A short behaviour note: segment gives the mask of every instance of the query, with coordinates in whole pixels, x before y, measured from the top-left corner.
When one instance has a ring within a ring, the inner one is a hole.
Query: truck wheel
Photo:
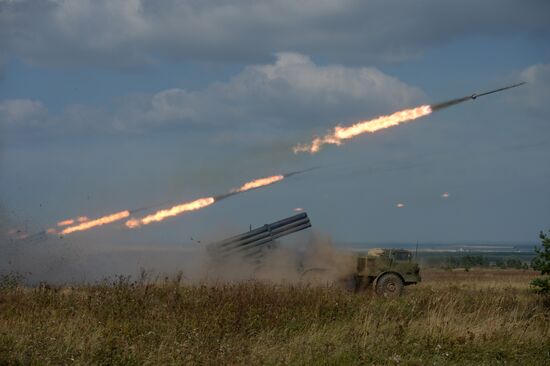
[[[378,280],[376,286],[376,292],[378,295],[382,295],[386,297],[396,297],[401,295],[403,290],[404,285],[402,279],[397,275],[392,273],[388,273],[381,276]]]

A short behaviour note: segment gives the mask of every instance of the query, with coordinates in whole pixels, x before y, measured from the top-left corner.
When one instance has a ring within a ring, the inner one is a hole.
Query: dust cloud
[[[276,241],[274,247],[265,251],[261,258],[257,260],[239,256],[225,258],[221,261],[214,258],[209,258],[205,267],[207,271],[206,275],[197,279],[212,282],[230,282],[252,280],[274,283],[293,283],[324,284],[347,280],[350,275],[355,271],[356,262],[351,254],[338,249],[329,237],[315,232],[311,232],[304,235],[297,235],[293,238]]]
[[[124,276],[137,281],[146,272],[148,280],[153,282],[178,277],[184,284],[201,284],[230,283],[246,281],[257,281],[273,283],[301,283],[324,284],[345,280],[355,269],[355,262],[350,254],[340,250],[334,245],[329,237],[310,230],[277,240],[258,260],[239,256],[230,256],[221,260],[209,254],[205,245],[196,243],[164,245],[148,245],[134,246],[109,244],[101,245],[84,241],[66,241],[62,239],[50,239],[46,242],[35,243],[22,240],[15,241],[4,236],[0,238],[0,276],[15,274],[22,278],[25,284],[32,286],[44,282],[61,285],[92,283]],[[7,221],[2,221],[2,233],[6,232],[5,228]]]

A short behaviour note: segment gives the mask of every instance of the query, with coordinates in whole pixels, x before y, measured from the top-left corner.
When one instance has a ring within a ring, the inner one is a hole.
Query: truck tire
[[[401,295],[403,290],[404,284],[402,279],[397,275],[393,273],[388,273],[381,276],[377,281],[375,290],[377,294],[382,296],[389,297],[396,297]]]

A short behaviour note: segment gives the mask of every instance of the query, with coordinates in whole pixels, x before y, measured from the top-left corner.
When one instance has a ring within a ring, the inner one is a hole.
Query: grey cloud
[[[417,1],[393,0],[383,2],[354,0],[304,1],[283,0],[266,2],[253,0],[227,2],[196,0],[171,0],[162,2],[147,0],[99,0],[45,1],[13,0],[0,2],[0,45],[9,53],[34,63],[57,65],[97,65],[121,67],[138,67],[156,62],[159,58],[182,61],[237,62],[267,62],[275,51],[290,50],[329,60],[353,64],[379,62],[398,62],[414,57],[428,47],[466,36],[501,36],[516,35],[530,37],[548,36],[550,25],[550,2],[543,0],[530,0],[524,1],[504,0],[444,2],[436,0]]]
[[[550,100],[550,64],[535,64],[523,70],[518,74],[520,78],[528,83],[524,93],[519,97],[529,108],[534,109],[548,108],[548,100]]]
[[[49,136],[62,135],[65,133],[82,133],[92,131],[110,131],[115,128],[108,114],[103,110],[96,108],[83,105],[69,105],[59,114],[52,113],[41,101],[29,99],[8,99],[0,101],[0,128],[6,134],[16,132],[32,138],[34,135]]]

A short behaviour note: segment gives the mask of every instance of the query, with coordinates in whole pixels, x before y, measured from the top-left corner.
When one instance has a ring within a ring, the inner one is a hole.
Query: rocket
[[[521,82],[512,85],[500,88],[490,91],[478,94],[475,93],[470,96],[471,99],[474,100],[479,97],[482,96],[498,92],[509,89],[513,88],[526,84],[526,82]]]
[[[454,99],[436,104],[430,106],[432,111],[436,111],[470,100],[475,100],[480,97],[483,96],[495,93],[520,86],[526,84],[526,82],[520,82],[515,84],[514,84],[500,88],[485,92],[479,93],[475,93],[471,95],[459,98]]]

